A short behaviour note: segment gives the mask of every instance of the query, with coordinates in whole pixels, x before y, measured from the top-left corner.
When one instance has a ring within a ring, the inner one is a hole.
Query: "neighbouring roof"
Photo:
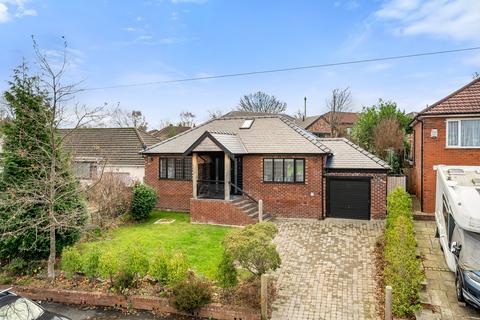
[[[299,127],[287,118],[277,115],[271,115],[253,116],[250,114],[245,117],[223,117],[211,120],[165,141],[159,143],[151,147],[144,151],[145,154],[185,154],[196,143],[201,143],[198,141],[201,137],[210,139],[224,148],[229,150],[233,154],[327,154],[331,151],[326,147],[312,134]],[[242,129],[240,128],[246,119],[255,119],[250,129]]]
[[[186,126],[179,126],[169,125],[159,130],[154,129],[154,130],[149,131],[148,134],[149,134],[160,140],[165,140],[174,136],[178,134],[186,131],[190,129],[190,127]]]
[[[372,154],[345,138],[318,138],[322,144],[326,146],[331,150],[332,154],[327,160],[326,168],[333,169],[390,169],[389,165],[383,160]]]
[[[77,159],[98,159],[101,161],[106,161],[111,165],[144,165],[144,161],[143,157],[139,152],[143,149],[159,142],[160,140],[142,131],[132,128],[80,128],[76,129],[61,129],[60,132],[65,138],[64,144],[67,150],[72,153],[73,157]]]
[[[480,78],[477,78],[466,85],[421,111],[417,114],[416,118],[420,116],[429,115],[467,114],[476,113],[480,113]]]
[[[271,113],[253,112],[237,110],[233,110],[223,115],[222,118],[243,117],[267,116],[281,116],[286,118],[292,121],[296,119],[295,118],[289,115],[282,113]]]
[[[330,111],[321,115],[310,116],[305,118],[306,119],[297,119],[295,120],[296,124],[305,129],[307,129],[312,125],[318,120],[322,118],[323,119],[328,123],[330,122],[331,113],[333,113]],[[340,125],[345,124],[353,124],[358,120],[359,116],[359,114],[354,112],[337,112],[338,119]]]

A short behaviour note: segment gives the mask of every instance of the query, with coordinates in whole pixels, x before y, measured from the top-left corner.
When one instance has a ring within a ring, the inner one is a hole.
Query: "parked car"
[[[50,312],[32,300],[19,296],[8,290],[0,291],[0,320],[71,320],[71,319],[62,315]]]
[[[475,307],[480,308],[480,216],[479,212],[480,202],[480,167],[454,166],[445,166],[441,165],[436,167],[437,173],[436,207],[435,216],[437,227],[437,233],[446,262],[450,270],[455,273],[456,293],[458,301],[465,301]]]

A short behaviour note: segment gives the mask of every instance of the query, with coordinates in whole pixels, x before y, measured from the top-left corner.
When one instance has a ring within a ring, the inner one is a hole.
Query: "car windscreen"
[[[464,269],[468,270],[479,271],[480,269],[480,233],[477,233],[469,231],[463,230],[463,240],[462,247],[460,253],[459,261]]]
[[[27,299],[19,297],[16,297],[8,303],[0,307],[0,320],[36,320],[44,313],[43,309],[33,302]]]

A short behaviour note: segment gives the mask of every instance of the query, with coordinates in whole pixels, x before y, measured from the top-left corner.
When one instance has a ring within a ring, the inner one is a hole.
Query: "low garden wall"
[[[34,300],[49,301],[61,303],[80,305],[86,305],[102,307],[111,307],[115,308],[143,310],[150,311],[161,314],[177,314],[181,315],[230,320],[236,319],[247,320],[261,320],[260,311],[238,306],[230,305],[226,305],[218,303],[212,303],[202,307],[192,314],[189,314],[179,311],[172,306],[167,298],[148,296],[140,296],[136,295],[128,296],[96,292],[90,292],[70,290],[39,288],[27,286],[14,286],[12,291],[20,295]]]

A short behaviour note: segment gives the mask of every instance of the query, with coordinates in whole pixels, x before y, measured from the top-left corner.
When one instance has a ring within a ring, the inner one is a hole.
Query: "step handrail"
[[[242,189],[236,185],[234,183],[230,182],[230,185],[235,189],[241,193],[243,195],[252,201],[258,204],[258,200],[257,200],[249,194]]]

